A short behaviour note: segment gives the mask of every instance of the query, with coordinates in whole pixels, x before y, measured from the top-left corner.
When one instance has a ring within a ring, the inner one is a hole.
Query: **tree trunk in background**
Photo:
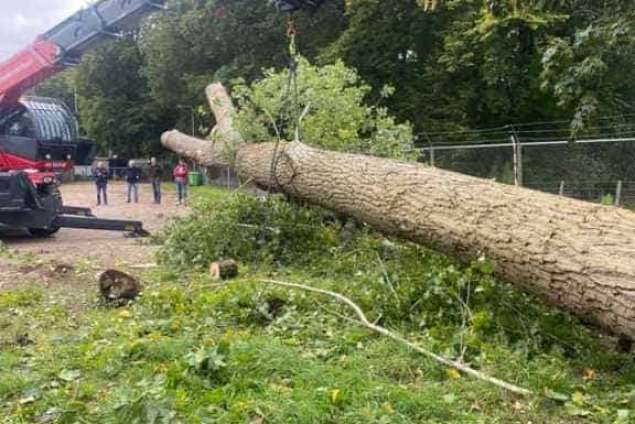
[[[630,211],[583,202],[420,165],[361,155],[325,151],[294,142],[280,144],[277,149],[275,173],[271,172],[276,147],[275,143],[237,144],[235,166],[241,178],[284,192],[292,196],[365,222],[385,234],[394,235],[467,259],[485,256],[494,262],[497,276],[564,309],[619,335],[635,340],[635,214]],[[216,155],[212,142],[192,141],[191,137],[173,131],[163,134],[162,141],[166,147],[209,166]]]

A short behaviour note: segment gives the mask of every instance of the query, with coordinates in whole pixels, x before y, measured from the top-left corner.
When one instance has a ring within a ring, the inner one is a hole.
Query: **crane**
[[[138,235],[144,234],[142,223],[137,221],[97,219],[88,208],[64,206],[59,191],[58,173],[70,170],[75,163],[86,164],[92,162],[95,152],[94,142],[79,137],[77,118],[62,102],[52,99],[22,96],[31,88],[64,70],[79,63],[83,55],[105,40],[115,38],[122,32],[136,26],[143,17],[154,11],[164,9],[164,0],[100,0],[72,15],[36,39],[32,44],[0,64],[0,225],[12,228],[26,228],[33,236],[48,236],[63,227],[125,231]]]
[[[116,38],[124,31],[135,27],[143,17],[155,11],[165,9],[165,0],[100,0],[75,13],[36,39],[32,44],[0,64],[0,227],[25,228],[34,236],[49,236],[63,227],[123,231],[138,235],[145,234],[141,222],[135,221],[99,219],[87,208],[64,206],[59,191],[58,175],[73,168],[74,164],[90,164],[95,156],[96,145],[90,140],[79,137],[77,118],[63,102],[53,99],[24,96],[26,92],[47,79],[80,62],[83,55],[105,40]],[[269,0],[279,11],[291,13],[302,9],[311,10],[318,8],[325,0]]]

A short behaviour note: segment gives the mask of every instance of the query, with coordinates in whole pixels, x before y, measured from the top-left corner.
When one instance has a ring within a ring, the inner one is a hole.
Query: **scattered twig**
[[[514,393],[522,395],[528,395],[533,393],[529,390],[515,385],[483,373],[468,366],[441,356],[412,343],[400,335],[370,322],[360,307],[348,298],[338,293],[304,285],[273,280],[260,280],[262,283],[307,291],[329,296],[334,298],[350,307],[355,313],[359,319],[359,324],[375,332],[399,342],[420,353],[440,363],[458,370],[479,380],[487,382]]]
[[[303,119],[307,116],[310,111],[310,104],[307,104],[304,109],[300,116],[299,116],[295,130],[295,137],[294,141],[299,142],[300,140],[300,130],[302,123]]]
[[[396,290],[388,273],[388,271],[379,253],[376,253],[377,258],[382,270],[383,276],[386,283],[389,286],[390,290],[394,297],[399,307],[401,306],[401,302],[398,294]]]
[[[243,189],[246,186],[252,183],[253,182],[253,178],[249,178],[243,182],[240,186],[235,189],[235,191],[239,191]]]
[[[275,233],[279,233],[280,229],[275,227],[265,226],[261,226],[249,224],[238,224],[236,225],[240,228],[253,229],[262,229]]]
[[[274,130],[276,134],[277,140],[279,143],[282,139],[282,135],[275,120],[268,110],[263,107],[261,107],[262,110],[269,120],[272,125]]]
[[[461,364],[467,351],[467,347],[465,344],[465,334],[467,330],[467,322],[473,320],[473,315],[471,310],[469,306],[471,289],[471,281],[468,281],[466,292],[466,298],[464,301],[460,292],[456,296],[460,306],[462,320],[460,334],[460,354],[458,360]]]

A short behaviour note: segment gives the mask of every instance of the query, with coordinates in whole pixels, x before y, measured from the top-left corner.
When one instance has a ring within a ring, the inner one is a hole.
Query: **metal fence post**
[[[623,183],[620,179],[617,183],[616,189],[615,200],[615,206],[620,206],[621,202],[622,192],[622,187]]]
[[[523,172],[523,148],[518,139],[519,138],[516,138],[517,160],[517,166],[518,184],[519,186],[523,186],[524,181]]]
[[[563,179],[560,183],[559,190],[559,195],[562,196],[564,195],[565,182]]]
[[[522,163],[522,146],[513,126],[509,125],[510,133],[510,139],[512,144],[513,152],[513,160],[514,182],[516,186],[523,186]]]

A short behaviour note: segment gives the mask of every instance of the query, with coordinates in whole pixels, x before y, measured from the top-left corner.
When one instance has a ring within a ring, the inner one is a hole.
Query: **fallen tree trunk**
[[[497,276],[560,307],[621,336],[635,340],[635,214],[626,210],[583,202],[420,165],[356,154],[349,154],[320,150],[297,142],[283,143],[236,144],[235,167],[241,178],[284,192],[292,196],[358,219],[385,233],[423,244],[465,259],[485,256],[494,262]],[[191,138],[175,131],[163,134],[162,141],[165,146],[204,165],[214,166],[215,146],[211,142],[195,141],[196,149],[190,149]],[[189,155],[192,150],[206,154]]]

